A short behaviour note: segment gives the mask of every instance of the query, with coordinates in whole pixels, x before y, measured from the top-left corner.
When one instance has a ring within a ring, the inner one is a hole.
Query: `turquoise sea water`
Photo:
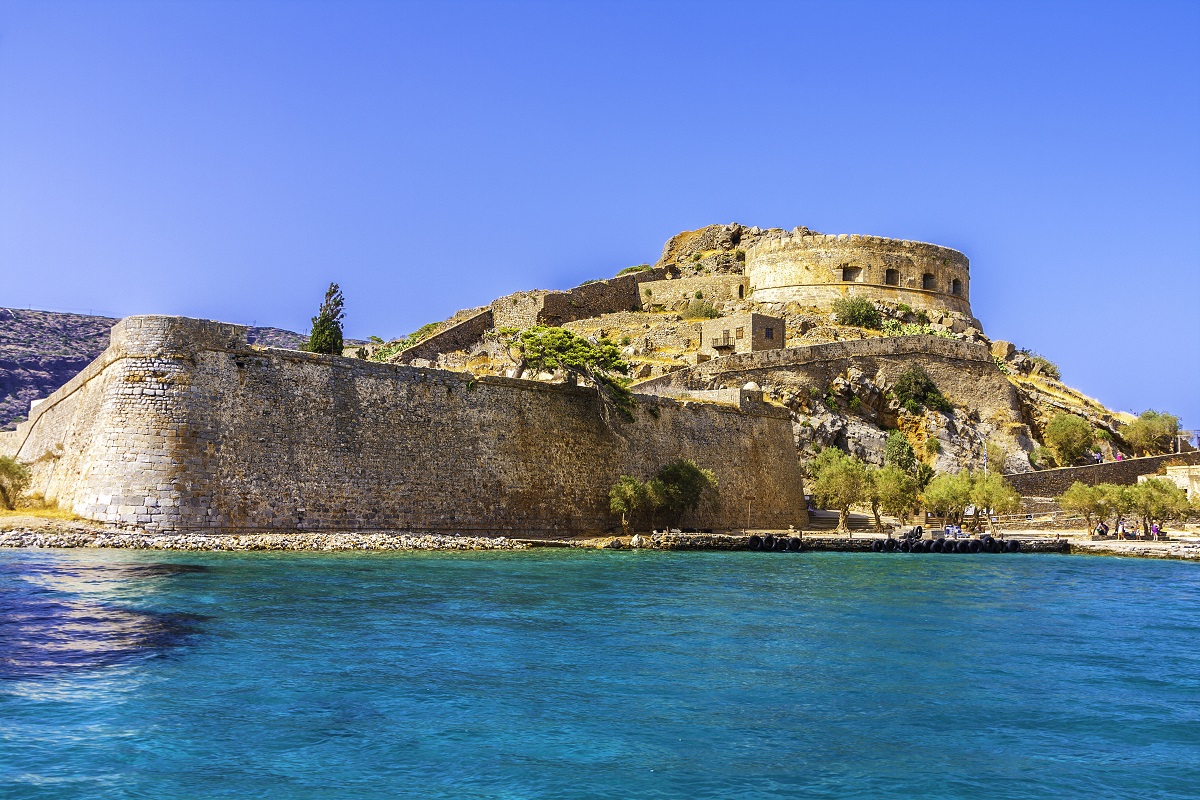
[[[1200,564],[1038,555],[990,556],[539,551],[520,553],[300,555],[68,551],[0,551],[0,797],[9,798],[1017,798],[1200,797]]]

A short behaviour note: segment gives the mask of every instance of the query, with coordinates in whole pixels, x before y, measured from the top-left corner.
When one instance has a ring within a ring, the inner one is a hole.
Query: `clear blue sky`
[[[935,242],[962,250],[971,258],[973,307],[990,335],[1033,348],[1060,363],[1065,380],[1120,410],[1166,409],[1200,425],[1200,3],[708,3],[0,2],[0,304],[109,314],[172,313],[305,330],[330,279],[340,282],[348,299],[347,334],[391,337],[516,289],[565,287],[655,258],[669,234],[715,222],[875,234]]]

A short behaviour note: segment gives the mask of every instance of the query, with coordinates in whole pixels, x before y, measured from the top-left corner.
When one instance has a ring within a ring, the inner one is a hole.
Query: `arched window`
[[[955,295],[962,295],[962,283],[960,279],[956,278],[952,280],[951,287],[951,293]]]
[[[887,269],[885,272],[885,285],[899,286],[900,274],[898,269]]]
[[[745,293],[745,287],[743,284],[739,284],[738,289],[738,293],[739,299],[744,299]]]
[[[922,290],[931,290],[931,291],[936,289],[934,273],[924,273],[922,276]]]

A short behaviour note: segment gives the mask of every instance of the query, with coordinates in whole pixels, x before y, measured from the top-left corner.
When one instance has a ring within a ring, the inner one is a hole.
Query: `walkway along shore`
[[[0,548],[96,548],[194,551],[426,551],[521,550],[546,547],[618,550],[634,549],[711,551],[761,550],[764,556],[802,552],[872,552],[882,541],[880,533],[856,533],[851,538],[826,532],[814,534],[791,531],[757,531],[749,533],[661,533],[619,537],[581,537],[546,539],[408,533],[392,531],[348,532],[297,531],[286,533],[210,534],[160,534],[103,528],[77,521],[50,520],[30,517],[0,518]],[[1007,531],[1005,541],[1020,541],[1020,553],[1060,553],[1200,561],[1200,541],[1089,540],[1079,532],[1070,536],[1050,535],[1049,531]],[[896,552],[892,555],[940,555]]]

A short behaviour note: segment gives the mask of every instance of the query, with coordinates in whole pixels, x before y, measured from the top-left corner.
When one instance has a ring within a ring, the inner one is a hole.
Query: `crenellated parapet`
[[[840,297],[855,296],[906,303],[915,309],[958,312],[970,317],[969,290],[969,261],[965,255],[955,250],[928,243],[853,234],[823,235],[799,230],[760,240],[746,250],[745,272],[756,303],[775,302],[827,307]]]

